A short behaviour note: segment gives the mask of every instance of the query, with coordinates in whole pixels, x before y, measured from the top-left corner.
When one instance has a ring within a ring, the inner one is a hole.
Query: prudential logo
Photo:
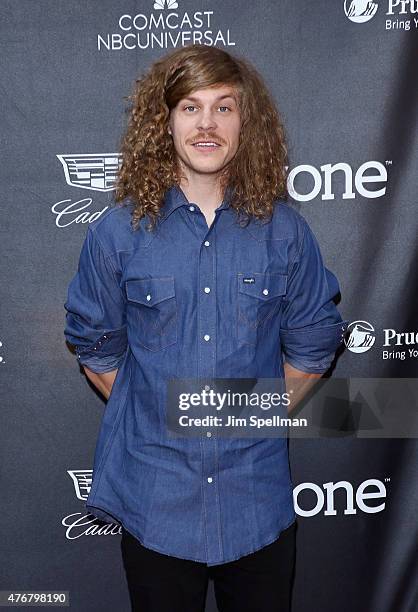
[[[373,18],[376,13],[378,8],[378,4],[369,0],[344,0],[344,12],[348,19],[355,23],[364,23],[368,21]]]
[[[351,352],[358,353],[363,353],[368,351],[374,344],[376,339],[374,327],[367,321],[358,320],[349,324],[347,331],[350,332],[347,339],[345,339],[345,345]]]

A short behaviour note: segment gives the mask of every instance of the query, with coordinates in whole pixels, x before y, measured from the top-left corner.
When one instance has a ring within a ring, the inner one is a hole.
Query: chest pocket
[[[257,340],[261,331],[263,331],[266,324],[280,309],[282,299],[286,292],[287,276],[282,274],[248,273],[238,273],[238,311],[237,328],[238,341],[248,344],[257,344]]]
[[[152,351],[159,351],[177,342],[177,307],[174,281],[174,277],[138,279],[126,281],[128,333],[132,336],[133,341]]]

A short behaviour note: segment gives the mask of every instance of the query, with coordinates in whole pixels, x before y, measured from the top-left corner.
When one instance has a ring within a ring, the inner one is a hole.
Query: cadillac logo
[[[64,169],[65,178],[68,185],[75,187],[97,191],[106,192],[114,190],[117,173],[120,167],[121,161],[121,156],[116,153],[106,153],[104,154],[73,154],[57,155]]]
[[[92,474],[93,470],[67,470],[67,472],[70,476],[72,478],[77,498],[83,501],[87,500],[91,488],[92,478]]]

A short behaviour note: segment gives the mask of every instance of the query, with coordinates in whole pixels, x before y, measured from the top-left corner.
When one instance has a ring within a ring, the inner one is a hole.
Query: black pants
[[[214,591],[219,612],[289,612],[295,560],[295,543],[296,521],[282,532],[277,540],[261,549],[234,561],[210,567],[203,563],[171,557],[146,548],[126,530],[122,528],[121,548],[133,612],[204,612],[209,577],[214,580]]]

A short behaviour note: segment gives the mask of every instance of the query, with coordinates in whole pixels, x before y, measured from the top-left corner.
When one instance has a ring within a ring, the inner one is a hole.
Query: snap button
[[[204,246],[208,247],[210,244],[211,243],[207,240],[204,242]]]
[[[148,293],[146,297],[147,301],[150,301],[151,299],[151,295],[149,294]]]
[[[269,291],[268,289],[263,289],[263,293],[264,295],[268,295]]]
[[[205,341],[209,341],[210,339],[210,335],[206,334],[205,336],[204,334],[204,339]]]
[[[204,290],[205,293],[210,293],[210,289],[209,287],[205,287]]]
[[[195,209],[195,207],[193,206],[189,206],[189,210],[192,211],[196,210]]]

